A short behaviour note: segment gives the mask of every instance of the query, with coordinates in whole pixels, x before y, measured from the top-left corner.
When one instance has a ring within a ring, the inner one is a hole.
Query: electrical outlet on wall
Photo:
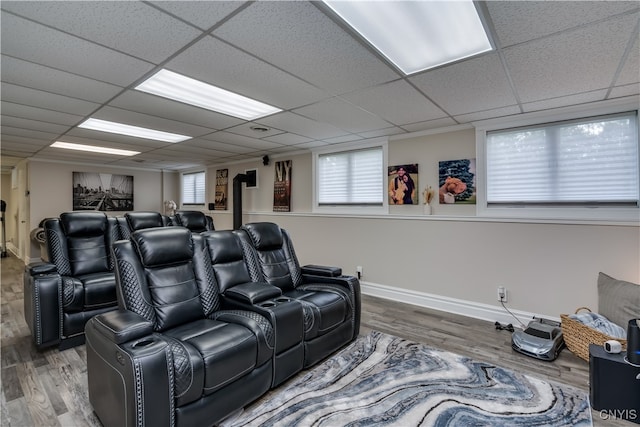
[[[499,286],[497,289],[498,301],[501,302],[507,302],[507,291],[505,287],[503,286]]]

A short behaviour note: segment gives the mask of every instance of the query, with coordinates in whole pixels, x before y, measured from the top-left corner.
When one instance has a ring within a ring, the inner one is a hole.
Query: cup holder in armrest
[[[292,300],[291,299],[287,297],[277,297],[279,298],[275,298],[275,302],[280,303],[288,302]]]
[[[269,308],[274,307],[278,304],[276,302],[272,301],[268,301],[266,302],[260,303],[259,306],[265,308]]]
[[[153,344],[156,341],[153,339],[145,339],[135,343],[133,346],[135,348],[141,348],[146,347]]]

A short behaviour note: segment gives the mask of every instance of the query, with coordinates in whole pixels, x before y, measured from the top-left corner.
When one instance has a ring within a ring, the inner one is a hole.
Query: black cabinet
[[[601,419],[623,419],[640,424],[640,367],[632,365],[625,361],[626,352],[615,354],[607,353],[602,346],[591,344],[589,348],[590,358],[590,393],[592,408],[600,413]]]

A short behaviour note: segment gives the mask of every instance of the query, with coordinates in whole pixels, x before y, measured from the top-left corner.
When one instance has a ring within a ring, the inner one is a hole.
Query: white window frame
[[[378,139],[369,140],[362,142],[341,144],[337,146],[324,147],[312,151],[313,209],[313,213],[332,214],[351,214],[356,215],[360,214],[375,215],[388,214],[388,197],[386,197],[386,173],[388,161],[388,138],[376,138]],[[381,175],[382,183],[382,204],[378,206],[364,205],[320,205],[318,201],[319,186],[318,173],[318,162],[320,155],[337,154],[351,151],[368,149],[370,148],[381,148],[383,156]]]
[[[207,190],[207,178],[206,171],[202,170],[195,170],[197,171],[183,172],[181,175],[181,183],[180,187],[181,193],[181,206],[206,206]],[[204,186],[203,203],[198,203],[186,202],[185,199],[185,190],[184,192],[185,178],[184,180],[185,175],[191,175],[193,174],[203,174],[204,178]]]
[[[531,205],[521,206],[503,206],[495,205],[489,206],[487,202],[486,173],[486,136],[488,132],[509,128],[531,126],[554,122],[633,111],[638,111],[638,102],[626,99],[591,104],[578,107],[568,107],[542,112],[528,113],[511,118],[489,120],[475,123],[476,131],[477,179],[477,200],[476,211],[478,217],[526,219],[539,220],[564,220],[568,222],[591,221],[620,222],[640,224],[640,206],[608,206],[604,205],[588,206],[535,206]]]

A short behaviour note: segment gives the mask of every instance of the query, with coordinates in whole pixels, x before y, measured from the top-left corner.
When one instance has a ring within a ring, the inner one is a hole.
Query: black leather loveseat
[[[94,316],[86,325],[89,397],[96,413],[105,426],[212,426],[259,397],[288,378],[353,340],[359,330],[360,292],[357,279],[340,275],[338,269],[314,267],[307,270],[297,267],[300,280],[290,287],[269,284],[269,275],[251,269],[260,268],[260,255],[249,243],[251,238],[246,230],[193,233],[181,226],[134,231],[129,241],[117,241],[113,246],[120,310]],[[281,234],[279,227],[273,225],[265,227]],[[248,261],[246,257],[255,257],[259,264]]]

